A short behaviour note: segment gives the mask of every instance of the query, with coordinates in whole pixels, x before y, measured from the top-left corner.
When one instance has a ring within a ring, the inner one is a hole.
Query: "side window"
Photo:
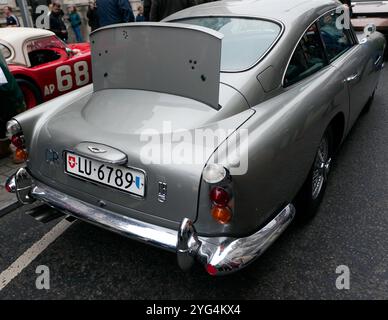
[[[61,58],[61,53],[65,48],[64,44],[55,36],[50,36],[48,37],[31,40],[26,44],[27,51],[31,66],[33,67],[37,66],[57,60]]]
[[[0,44],[0,51],[4,58],[7,59],[11,57],[11,52],[7,47],[2,44]]]
[[[287,86],[291,85],[305,78],[306,78],[320,70],[326,65],[326,60],[320,37],[317,26],[316,24],[313,24],[305,34],[298,45],[291,60],[286,73],[284,81],[284,85]]]
[[[59,54],[52,50],[46,49],[42,49],[40,50],[36,50],[28,53],[30,59],[31,67],[39,66],[40,65],[57,60],[61,57],[60,56]]]
[[[348,50],[353,46],[353,42],[350,33],[342,26],[337,28],[337,21],[341,18],[339,13],[332,12],[319,19],[319,25],[320,31],[322,38],[327,54],[328,58],[330,62],[334,60]]]

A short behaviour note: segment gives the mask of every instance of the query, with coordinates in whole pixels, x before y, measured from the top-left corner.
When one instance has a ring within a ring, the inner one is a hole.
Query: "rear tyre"
[[[322,201],[326,190],[328,177],[330,172],[332,162],[333,150],[333,133],[330,127],[325,133],[321,141],[315,157],[314,163],[306,180],[301,190],[296,198],[295,203],[297,214],[297,219],[301,221],[308,221],[315,217]]]
[[[42,103],[43,101],[39,88],[38,88],[30,81],[23,79],[17,79],[17,82],[19,86],[23,93],[26,106],[27,109],[31,109],[36,106]]]

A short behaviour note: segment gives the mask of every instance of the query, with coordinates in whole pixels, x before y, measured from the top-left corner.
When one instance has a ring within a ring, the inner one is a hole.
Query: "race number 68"
[[[56,68],[57,86],[59,91],[62,92],[70,90],[73,88],[72,68],[68,65],[64,65]],[[74,64],[74,71],[76,86],[81,87],[89,83],[90,78],[89,77],[88,65],[86,61],[81,61]]]

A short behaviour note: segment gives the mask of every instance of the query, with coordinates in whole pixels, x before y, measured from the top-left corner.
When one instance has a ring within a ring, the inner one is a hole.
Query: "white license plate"
[[[86,158],[70,153],[66,153],[66,162],[65,169],[66,173],[95,182],[139,196],[144,197],[145,193],[145,175],[142,171],[112,164],[107,164]]]

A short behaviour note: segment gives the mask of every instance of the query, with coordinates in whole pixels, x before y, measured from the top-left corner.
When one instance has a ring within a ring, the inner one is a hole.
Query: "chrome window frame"
[[[284,89],[288,88],[301,82],[319,72],[323,70],[329,66],[335,61],[346,53],[348,52],[357,45],[360,44],[356,41],[352,41],[352,46],[345,51],[340,54],[342,55],[338,55],[334,60],[328,60],[328,64],[323,67],[307,77],[300,80],[290,85],[285,85],[285,77],[291,61],[294,55],[296,50],[307,31],[315,24],[318,23],[321,18],[328,14],[332,12],[336,12],[339,8],[344,8],[344,4],[333,9],[331,9],[327,11],[314,20],[304,31],[298,40],[289,58],[285,69],[284,70],[282,78],[281,87]],[[321,38],[321,42],[323,46],[325,55],[327,58],[327,54],[325,45],[322,39]],[[350,37],[353,38],[352,34],[350,33]]]
[[[23,54],[24,58],[26,62],[26,66],[29,68],[33,67],[31,65],[31,63],[29,57],[29,52],[28,54],[27,46],[28,42],[45,39],[48,38],[54,37],[58,40],[63,43],[63,44],[66,48],[68,47],[65,42],[64,42],[54,34],[51,35],[39,36],[32,37],[25,39],[22,46]]]

